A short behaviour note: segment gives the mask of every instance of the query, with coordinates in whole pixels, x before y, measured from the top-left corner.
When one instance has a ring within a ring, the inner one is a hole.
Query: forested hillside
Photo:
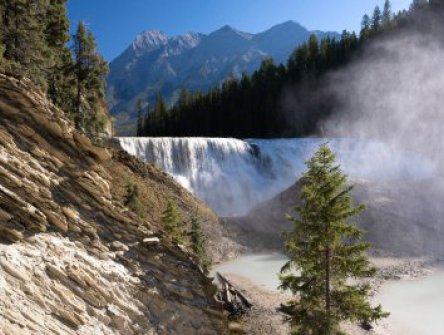
[[[238,30],[230,26],[226,25],[208,34],[190,32],[185,34],[171,37],[158,30],[148,30],[138,35],[130,46],[119,56],[110,63],[110,72],[107,78],[107,101],[111,112],[116,119],[116,124],[120,134],[135,134],[135,126],[137,102],[141,98],[144,106],[154,103],[159,92],[169,104],[177,102],[181,88],[186,88],[192,91],[200,90],[206,92],[213,87],[219,85],[231,75],[239,78],[243,72],[251,74],[260,67],[261,61],[267,57],[271,57],[278,63],[285,62],[295,47],[307,41],[312,33],[321,39],[327,36],[334,37],[340,36],[337,32],[310,31],[295,21],[286,21],[262,32],[254,34]]]
[[[271,59],[264,60],[259,70],[250,75],[244,74],[241,79],[232,78],[205,94],[182,90],[179,101],[175,106],[168,108],[162,96],[158,96],[156,104],[147,111],[142,110],[143,102],[139,103],[138,136],[197,136],[249,138],[300,137],[320,132],[319,123],[337,111],[340,106],[335,100],[335,94],[328,90],[324,90],[323,84],[326,74],[340,68],[359,56],[360,50],[373,40],[382,39],[386,36],[398,33],[419,22],[422,29],[427,29],[427,24],[435,24],[426,18],[429,13],[437,13],[442,10],[444,1],[440,0],[414,0],[409,10],[393,14],[390,1],[386,0],[382,9],[377,6],[372,15],[364,15],[359,35],[353,32],[343,31],[341,39],[327,38],[319,40],[313,34],[308,42],[297,48],[290,57],[286,65],[275,65]]]
[[[0,72],[18,78],[29,78],[41,90],[45,92],[52,102],[66,112],[69,117],[75,122],[77,128],[89,134],[96,135],[105,131],[110,132],[109,128],[110,122],[104,101],[105,89],[105,79],[108,72],[108,66],[106,62],[97,50],[94,36],[84,23],[80,22],[74,35],[70,37],[66,6],[67,0],[0,0]]]

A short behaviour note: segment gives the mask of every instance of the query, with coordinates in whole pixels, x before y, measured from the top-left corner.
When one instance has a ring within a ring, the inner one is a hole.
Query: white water
[[[212,207],[220,216],[231,216],[244,214],[257,204],[270,199],[295,183],[305,169],[304,163],[324,140],[312,139],[246,140],[206,138],[118,138],[121,148],[147,162],[155,164],[174,177],[179,183]],[[381,142],[350,139],[331,139],[329,144],[338,157],[344,171],[352,177],[359,178],[388,178],[393,179],[416,178],[426,178],[432,176],[434,172],[433,164],[423,157],[415,153],[391,149]]]
[[[378,299],[387,311],[391,313],[388,320],[392,334],[415,335],[440,335],[444,334],[444,272],[441,272],[420,280],[395,282],[385,285],[382,289]]]

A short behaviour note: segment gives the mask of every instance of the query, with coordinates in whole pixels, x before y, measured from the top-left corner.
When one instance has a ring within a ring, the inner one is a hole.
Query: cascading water
[[[121,148],[147,162],[155,164],[171,175],[182,185],[208,204],[221,216],[232,216],[245,214],[254,206],[273,197],[293,184],[305,169],[304,163],[325,140],[315,139],[243,140],[210,138],[118,138]],[[434,173],[433,164],[420,155],[409,152],[390,149],[381,142],[350,139],[331,139],[328,144],[338,155],[339,162],[346,173],[355,178],[378,179],[385,178],[395,179],[431,177]]]

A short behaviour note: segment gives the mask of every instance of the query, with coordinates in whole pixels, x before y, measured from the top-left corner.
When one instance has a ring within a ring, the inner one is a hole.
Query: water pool
[[[440,335],[444,334],[444,272],[440,272],[419,280],[392,282],[383,286],[378,297],[378,301],[383,305],[384,309],[391,313],[388,321],[393,334],[414,335]]]
[[[284,255],[276,253],[274,254],[259,254],[242,256],[232,261],[224,263],[215,267],[212,271],[212,275],[219,271],[222,274],[234,274],[248,279],[257,285],[258,285],[270,290],[278,290],[279,282],[278,275],[282,266],[286,263],[287,259]]]

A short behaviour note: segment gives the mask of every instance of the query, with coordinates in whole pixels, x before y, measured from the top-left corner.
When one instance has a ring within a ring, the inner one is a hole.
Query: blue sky
[[[254,33],[265,30],[274,25],[289,20],[297,21],[311,30],[359,30],[361,18],[366,13],[371,14],[376,5],[382,6],[383,0],[69,0],[68,5],[69,16],[72,24],[76,25],[79,20],[84,20],[92,30],[96,37],[100,49],[106,59],[110,61],[126,49],[138,33],[148,29],[158,29],[164,31],[167,35],[172,36],[191,31],[206,33],[213,31],[226,24],[230,25],[238,29]],[[408,7],[412,0],[392,0],[392,6],[395,11]]]

